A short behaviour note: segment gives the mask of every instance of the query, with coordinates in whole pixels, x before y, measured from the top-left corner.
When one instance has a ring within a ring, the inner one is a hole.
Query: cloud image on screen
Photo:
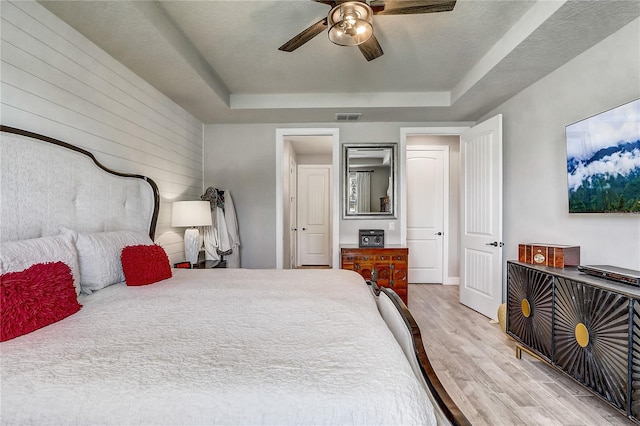
[[[566,127],[567,162],[567,172],[570,213],[640,213],[640,99],[639,99],[572,124]]]

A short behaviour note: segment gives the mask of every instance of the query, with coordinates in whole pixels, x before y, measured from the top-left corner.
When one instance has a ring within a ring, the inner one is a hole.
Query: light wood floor
[[[515,344],[503,333],[498,324],[491,324],[487,318],[458,303],[458,286],[448,286],[424,284],[410,284],[409,289],[409,308],[420,327],[427,353],[434,368],[444,386],[473,425],[628,425],[635,424],[587,390],[551,367],[524,353],[519,361],[515,356]]]

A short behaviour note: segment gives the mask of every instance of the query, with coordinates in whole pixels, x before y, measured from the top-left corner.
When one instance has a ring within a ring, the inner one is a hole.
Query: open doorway
[[[338,223],[339,178],[338,174],[339,148],[338,129],[278,129],[276,137],[277,182],[276,191],[277,204],[276,211],[276,269],[288,269],[305,266],[339,267],[338,257]]]
[[[459,193],[460,159],[460,135],[464,129],[460,128],[419,128],[415,129],[403,129],[402,134],[404,177],[402,187],[403,215],[401,239],[409,249],[409,279],[411,283],[450,284],[459,284],[460,249],[459,244],[460,234],[459,216],[460,212]]]
[[[457,223],[457,238],[446,238],[444,244],[458,242],[458,249],[444,249],[444,255],[450,255],[444,266],[450,271],[458,271],[458,277],[445,274],[443,284],[460,284],[460,302],[495,320],[498,307],[504,298],[503,292],[502,223],[502,115],[497,115],[472,127],[452,128],[401,128],[401,150],[404,155],[403,162],[407,161],[407,147],[414,138],[422,138],[428,135],[452,135],[458,138],[459,152],[459,172],[451,172],[450,177],[459,177],[460,184],[449,186],[459,190],[459,197],[450,197],[449,202],[459,201],[459,206],[450,209],[449,214],[454,220],[449,221],[449,235]],[[407,176],[405,173],[401,191],[403,203],[402,207],[403,217],[401,232],[401,242],[407,245]],[[411,254],[408,261],[411,268]],[[457,256],[457,260],[452,259],[452,255]]]
[[[444,280],[444,273],[449,264],[449,246],[456,241],[457,227],[450,223],[450,210],[458,210],[456,199],[450,184],[451,153],[456,154],[459,150],[459,136],[415,136],[407,139],[406,155],[407,217],[407,246],[409,250],[408,266],[410,283],[421,283],[442,284]],[[455,160],[453,166],[457,168]]]

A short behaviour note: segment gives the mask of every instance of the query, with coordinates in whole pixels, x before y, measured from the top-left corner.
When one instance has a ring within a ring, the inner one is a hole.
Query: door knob
[[[498,246],[498,242],[496,241],[495,241],[491,243],[486,243],[486,245],[494,246],[496,247]]]
[[[442,232],[439,232],[435,233],[435,235],[441,236],[443,233]]]
[[[307,229],[303,227],[302,230],[305,231]]]

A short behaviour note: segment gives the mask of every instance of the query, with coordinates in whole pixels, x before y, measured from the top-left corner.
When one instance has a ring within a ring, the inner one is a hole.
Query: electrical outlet
[[[388,225],[389,230],[391,231],[395,230],[395,222],[389,222]]]

